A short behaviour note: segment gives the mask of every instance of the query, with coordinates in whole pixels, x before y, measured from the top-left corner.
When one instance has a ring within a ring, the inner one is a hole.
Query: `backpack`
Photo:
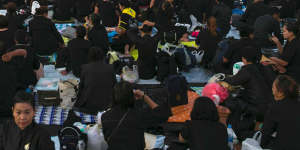
[[[180,48],[176,48],[175,50],[175,54],[174,52],[176,62],[180,71],[189,71],[189,69],[190,69],[196,65],[196,57],[188,50],[184,47]]]
[[[177,73],[177,67],[174,55],[170,55],[170,54],[164,51],[159,51],[157,55],[157,68],[158,66],[157,73],[157,80],[161,82],[163,82],[168,76],[173,75]]]
[[[74,126],[66,126],[60,130],[58,135],[60,143],[60,150],[86,150],[87,148],[87,135],[81,132],[80,129]]]
[[[173,107],[181,105],[184,105],[188,103],[188,85],[187,81],[185,77],[181,75],[173,75],[169,77],[168,77],[166,81],[165,80],[165,85],[168,91],[168,98],[170,106]]]

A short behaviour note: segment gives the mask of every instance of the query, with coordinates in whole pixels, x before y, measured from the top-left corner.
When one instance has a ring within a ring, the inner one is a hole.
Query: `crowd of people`
[[[137,49],[138,53],[137,65],[139,78],[147,80],[157,77],[161,62],[165,59],[160,58],[157,50],[170,45],[181,45],[185,42],[194,41],[197,49],[204,51],[202,62],[196,65],[216,73],[222,73],[226,74],[225,82],[232,86],[242,87],[236,96],[230,96],[223,102],[217,105],[209,97],[200,97],[196,99],[190,115],[191,120],[186,122],[178,135],[178,140],[184,148],[188,147],[192,150],[207,150],[212,149],[225,150],[229,149],[228,145],[227,124],[231,125],[240,142],[252,136],[258,130],[262,132],[261,147],[275,150],[292,149],[300,149],[300,145],[297,141],[300,137],[300,103],[299,99],[300,67],[300,3],[296,0],[279,0],[280,8],[273,6],[274,0],[243,0],[239,1],[229,0],[130,0],[55,0],[51,1],[43,0],[12,0],[0,2],[6,11],[6,16],[0,15],[0,150],[34,149],[39,150],[54,150],[49,133],[34,122],[35,108],[35,99],[28,89],[34,87],[39,79],[38,72],[48,63],[45,57],[56,53],[59,57],[56,63],[57,67],[66,67],[62,74],[72,73],[80,79],[78,95],[74,106],[81,111],[94,115],[106,110],[101,119],[104,137],[108,145],[108,150],[142,150],[145,146],[144,132],[147,128],[166,122],[172,114],[170,106],[158,103],[144,92],[134,88],[133,84],[125,81],[117,82],[116,76],[119,72],[114,65],[108,63],[109,51],[115,51],[124,56],[129,57],[131,49]],[[54,21],[67,22],[71,20],[79,22],[74,28],[76,32],[75,37],[67,42],[55,25]],[[199,23],[205,26],[197,27],[190,31],[184,27],[177,27],[176,23],[193,25],[189,15],[194,16]],[[217,109],[221,106],[229,110],[230,114],[225,124],[219,123],[220,117]],[[236,8],[241,8],[241,4],[246,7],[244,14],[235,19],[232,10]],[[233,27],[239,31],[239,39],[228,38],[227,35]],[[232,70],[234,64],[242,61],[244,65],[238,73],[233,75]],[[278,53],[267,57],[262,53],[262,49],[278,49]],[[136,104],[140,101],[144,102],[151,108],[145,112],[140,110]],[[225,51],[219,53],[220,43],[225,41],[228,45]],[[53,18],[49,17],[48,4],[53,4]],[[181,149],[182,146],[171,145],[169,149]],[[107,36],[111,31],[117,34],[111,39]],[[31,10],[35,2],[40,5],[35,9]],[[33,15],[28,24],[24,22]],[[216,61],[219,56],[221,60]],[[262,124],[260,128],[256,126]]]

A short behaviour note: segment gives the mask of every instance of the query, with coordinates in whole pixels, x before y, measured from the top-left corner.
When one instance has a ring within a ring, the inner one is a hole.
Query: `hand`
[[[13,57],[9,54],[11,53],[5,53],[7,54],[2,55],[2,61],[7,62],[9,62],[12,58]]]
[[[265,66],[271,65],[275,65],[275,62],[271,61],[265,61],[261,63]]]
[[[144,98],[145,94],[143,91],[139,90],[133,90],[134,95],[136,100],[139,100]]]
[[[271,42],[272,41],[276,44],[280,43],[279,39],[275,36],[272,36],[271,38]]]
[[[64,70],[60,72],[63,76],[67,75],[69,73],[65,70]]]

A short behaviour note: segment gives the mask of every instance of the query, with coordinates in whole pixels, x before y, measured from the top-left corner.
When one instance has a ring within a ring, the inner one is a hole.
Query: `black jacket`
[[[258,3],[254,3],[248,6],[248,9],[247,7],[245,14],[242,16],[242,20],[245,21],[248,25],[253,26],[257,18],[264,15],[268,13],[270,8],[266,5],[265,6],[264,2],[256,2]]]
[[[210,149],[219,150],[229,150],[227,146],[228,140],[227,130],[225,126],[222,124],[218,122],[214,122],[206,120],[195,120],[191,121],[187,121],[184,128],[182,130],[181,134],[184,139],[188,141],[191,150],[206,150]],[[213,142],[214,144],[211,143]]]
[[[42,55],[50,55],[54,53],[58,48],[59,47],[59,43],[61,44],[65,43],[64,42],[60,34],[57,30],[53,22],[49,19],[45,17],[41,16],[35,16],[34,19],[29,22],[29,31],[30,35],[32,38],[32,45],[35,50],[36,50],[37,54]]]
[[[230,29],[230,23],[232,12],[230,8],[226,5],[222,3],[215,5],[213,8],[211,15],[215,17],[216,17],[217,22],[217,26],[220,30],[220,32],[222,36],[226,36]]]
[[[108,150],[144,150],[145,146],[144,132],[147,127],[152,126],[167,120],[170,114],[170,109],[164,105],[165,106],[159,106],[149,112],[142,112],[135,108],[127,110],[123,109],[119,106],[114,107],[110,110],[104,113],[101,119],[103,127],[103,132],[105,140],[108,141],[109,136],[110,138],[108,145]],[[128,113],[119,127],[112,136],[112,134],[121,119],[128,110]]]
[[[15,94],[17,86],[17,80],[15,70],[12,64],[3,62],[1,58],[0,61],[0,73],[1,71],[0,78],[0,104],[1,102],[0,109],[0,117],[11,117],[12,115],[11,107],[12,107],[13,102],[13,98]]]
[[[38,56],[35,54],[33,49],[25,45],[23,45],[19,44],[11,48],[9,51],[13,51],[17,49],[24,49],[27,51],[27,55],[25,59],[23,56],[19,56],[15,57],[11,60],[11,63],[14,65],[16,73],[17,73],[17,88],[25,90],[29,85],[35,85],[37,81],[35,72],[34,71],[34,70],[38,70],[40,66],[40,62]]]
[[[78,99],[75,104],[75,106],[79,108],[83,111],[88,111],[88,113],[96,113],[100,111],[102,111],[108,108],[109,104],[111,104],[113,96],[113,89],[114,85],[116,82],[116,77],[114,73],[114,70],[112,65],[105,64],[102,62],[93,62],[95,63],[90,63],[82,66],[82,69],[80,79],[79,90]]]
[[[68,49],[69,57],[69,62],[70,68],[75,76],[80,77],[81,70],[81,66],[88,63],[88,54],[89,50],[91,47],[91,42],[80,38],[77,38],[70,41],[69,40],[67,51]]]
[[[272,93],[269,91],[271,91],[268,87],[268,86],[259,69],[258,70],[258,65],[252,64],[248,64],[250,65],[243,66],[241,70],[235,75],[233,77],[229,77],[225,79],[225,82],[229,83],[231,85],[236,86],[240,86],[244,87],[244,89],[241,95],[242,96],[242,100],[246,102],[255,106],[262,104],[268,104],[270,103],[272,99],[271,100]]]
[[[135,43],[136,49],[137,47],[139,54],[138,61],[138,67],[139,77],[142,79],[150,79],[154,77],[156,73],[156,57],[155,59],[158,41],[158,38],[154,37],[149,36],[151,35],[146,35],[143,37],[138,36],[138,30],[133,28],[127,31],[127,35],[132,42]]]
[[[0,150],[24,150],[26,145],[30,146],[30,150],[54,150],[54,145],[50,138],[50,135],[38,125],[34,123],[33,123],[23,130],[20,130],[13,120],[9,121],[1,127],[0,132]]]
[[[262,131],[263,135],[261,141],[261,145],[265,148],[270,148],[267,146],[271,144],[271,146],[272,150],[293,150],[300,149],[300,144],[298,140],[299,138],[300,140],[300,116],[299,118],[300,110],[300,103],[298,100],[292,99],[283,99],[285,100],[277,101],[276,103],[272,105],[270,109],[267,113],[265,117],[264,124]],[[277,132],[275,140],[272,146],[271,142],[272,136],[274,132]]]
[[[281,35],[280,22],[276,21],[271,15],[265,15],[257,18],[254,24],[254,38],[257,42],[259,47],[264,48],[268,48],[276,45],[271,41],[269,40],[269,36],[271,36],[273,32],[274,34],[277,37],[281,43],[283,43],[283,36]]]
[[[91,42],[93,47],[94,46],[98,47],[102,48],[102,49],[105,53],[106,55],[106,53],[109,49],[109,44],[107,32],[104,26],[102,25],[98,25],[94,27],[88,32],[88,38]]]

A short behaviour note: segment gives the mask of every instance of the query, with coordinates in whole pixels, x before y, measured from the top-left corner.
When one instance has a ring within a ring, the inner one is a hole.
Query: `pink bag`
[[[202,92],[202,96],[208,97],[213,100],[216,105],[217,105],[223,102],[227,99],[229,95],[228,90],[219,84],[217,83],[210,83],[206,85],[204,86],[206,87],[204,87]]]

